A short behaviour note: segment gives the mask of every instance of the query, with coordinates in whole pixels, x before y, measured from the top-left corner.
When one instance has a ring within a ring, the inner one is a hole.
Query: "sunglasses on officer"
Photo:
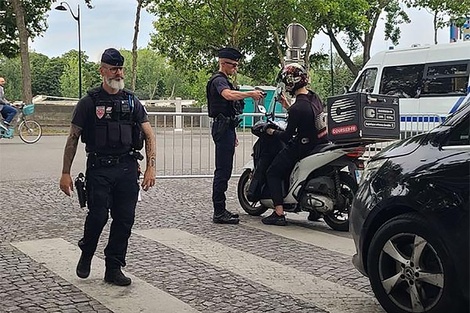
[[[240,66],[239,65],[238,63],[234,62],[229,62],[225,61],[224,63],[230,65],[235,68],[236,67]]]
[[[119,70],[122,71],[125,69],[122,67],[111,67],[101,66],[111,72],[112,74],[116,74]]]

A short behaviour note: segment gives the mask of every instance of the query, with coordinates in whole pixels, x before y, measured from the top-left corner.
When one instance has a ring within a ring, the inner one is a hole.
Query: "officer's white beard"
[[[124,79],[120,79],[118,80],[110,78],[106,78],[105,81],[108,86],[114,90],[120,90],[124,89],[125,83],[124,84]]]

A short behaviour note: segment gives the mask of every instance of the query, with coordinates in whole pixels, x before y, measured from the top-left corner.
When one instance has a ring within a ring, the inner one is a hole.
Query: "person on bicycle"
[[[4,128],[7,131],[13,119],[17,113],[17,109],[15,108],[6,100],[4,92],[4,86],[6,82],[5,78],[4,77],[0,77],[0,112],[3,118],[3,120],[1,124],[0,122],[0,127]]]
[[[287,128],[283,131],[270,128],[266,130],[266,134],[278,137],[287,143],[287,146],[277,154],[267,171],[267,182],[275,208],[271,215],[262,219],[263,223],[269,225],[285,226],[287,223],[284,215],[283,202],[283,180],[287,177],[294,167],[296,162],[308,155],[311,150],[318,144],[327,142],[326,135],[326,124],[324,120],[323,105],[318,95],[307,88],[308,80],[308,74],[306,69],[301,65],[297,63],[292,63],[285,66],[280,73],[280,77],[290,95],[295,97],[295,102],[290,106],[285,96],[281,95],[281,102],[284,108],[288,108]]]

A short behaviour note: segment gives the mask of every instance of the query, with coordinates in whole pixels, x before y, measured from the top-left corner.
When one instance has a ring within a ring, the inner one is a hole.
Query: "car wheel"
[[[431,313],[454,312],[456,304],[454,290],[456,283],[456,276],[444,242],[441,238],[437,227],[433,226],[429,221],[416,214],[405,214],[392,219],[380,227],[372,239],[367,258],[368,272],[371,285],[377,299],[387,312],[399,313],[404,312],[427,312]]]

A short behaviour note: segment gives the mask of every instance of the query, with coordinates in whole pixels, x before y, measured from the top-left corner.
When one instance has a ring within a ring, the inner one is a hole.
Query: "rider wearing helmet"
[[[326,125],[324,117],[324,110],[323,105],[318,95],[307,88],[309,79],[307,70],[301,65],[297,63],[292,63],[285,66],[280,73],[280,79],[285,85],[285,90],[293,97],[295,97],[295,102],[290,106],[288,101],[284,95],[281,96],[281,104],[288,110],[287,127],[284,131],[270,128],[266,131],[269,135],[278,136],[288,144],[275,158],[267,171],[267,180],[275,208],[274,212],[269,216],[262,219],[263,224],[283,226],[287,224],[284,214],[283,203],[283,180],[289,175],[297,161],[307,156],[312,149],[318,144],[327,142],[326,137]]]

